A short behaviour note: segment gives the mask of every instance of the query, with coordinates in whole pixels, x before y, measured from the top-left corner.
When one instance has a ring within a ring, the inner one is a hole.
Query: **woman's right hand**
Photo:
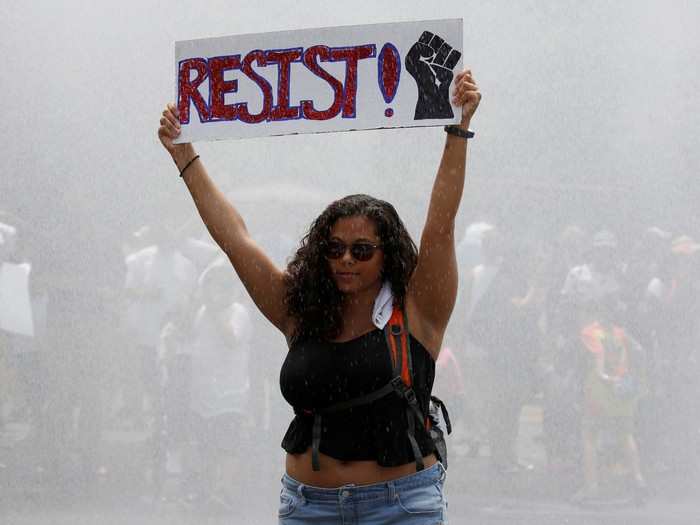
[[[177,109],[174,104],[168,103],[163,111],[158,130],[158,137],[164,147],[172,157],[176,164],[182,158],[187,156],[187,150],[191,149],[191,144],[187,143],[181,144],[174,144],[173,142],[180,134],[180,124]]]

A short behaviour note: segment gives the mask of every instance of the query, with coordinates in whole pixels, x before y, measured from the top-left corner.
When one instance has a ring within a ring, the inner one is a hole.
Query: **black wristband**
[[[183,177],[184,174],[187,169],[189,168],[191,164],[199,158],[199,155],[197,155],[189,161],[180,172],[180,177]]]
[[[460,127],[456,125],[447,125],[444,127],[444,131],[449,134],[461,137],[461,138],[468,139],[475,137],[475,132],[473,130],[469,129],[465,131]]]

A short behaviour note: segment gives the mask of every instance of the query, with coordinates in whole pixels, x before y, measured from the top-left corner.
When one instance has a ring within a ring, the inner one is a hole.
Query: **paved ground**
[[[36,455],[26,440],[26,429],[19,425],[7,425],[0,434],[0,523],[10,525],[48,525],[127,524],[131,525],[248,524],[276,523],[277,480],[282,474],[282,454],[267,453],[251,457],[247,470],[241,472],[238,510],[209,508],[204,510],[186,502],[182,496],[176,475],[167,480],[157,498],[147,475],[133,475],[144,472],[148,456],[148,434],[144,431],[108,432],[105,437],[104,471],[85,486],[51,483],[36,467]],[[649,524],[657,525],[700,524],[700,476],[695,472],[666,474],[655,479],[654,493],[649,502],[641,507],[624,500],[624,490],[609,502],[592,508],[580,508],[566,502],[579,483],[575,472],[562,471],[554,473],[547,470],[541,448],[536,442],[539,427],[537,409],[531,408],[523,413],[520,448],[522,458],[537,465],[533,472],[506,476],[494,474],[490,469],[486,449],[475,457],[468,456],[466,447],[457,442],[451,444],[447,488],[451,524],[524,524],[528,525]],[[274,447],[274,438],[262,436],[273,443],[259,448]]]

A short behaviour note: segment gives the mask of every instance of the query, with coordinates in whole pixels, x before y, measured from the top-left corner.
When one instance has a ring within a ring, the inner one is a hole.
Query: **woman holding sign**
[[[280,375],[281,390],[297,413],[282,442],[287,455],[279,513],[280,523],[336,523],[351,516],[361,523],[440,523],[446,520],[446,502],[443,492],[445,469],[432,436],[428,410],[438,354],[457,293],[457,269],[454,240],[454,224],[464,186],[468,127],[482,96],[469,70],[455,76],[452,95],[454,104],[462,106],[461,125],[448,126],[444,151],[433,187],[419,251],[391,204],[365,195],[352,195],[334,202],[315,220],[286,270],[279,270],[250,236],[243,219],[214,184],[191,144],[173,144],[181,129],[174,105],[166,106],[157,135],[176,164],[211,235],[224,251],[259,309],[287,338],[289,350]]]

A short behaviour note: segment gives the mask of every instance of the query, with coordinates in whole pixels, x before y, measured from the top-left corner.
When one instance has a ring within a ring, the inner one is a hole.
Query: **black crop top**
[[[290,454],[302,453],[311,447],[313,416],[303,413],[302,409],[320,409],[370,393],[386,385],[392,378],[391,358],[383,332],[377,329],[355,339],[340,343],[332,342],[304,341],[294,344],[288,353],[280,372],[280,385],[283,396],[294,407],[296,415],[284,436],[282,447]],[[394,392],[374,402],[323,416],[320,452],[340,460],[376,460],[380,466],[398,466],[415,461],[407,433],[406,404]],[[414,380],[413,386],[422,413],[426,415],[435,374],[435,362],[422,344],[410,335]],[[435,451],[434,443],[423,425],[416,425],[415,437],[424,456]]]

